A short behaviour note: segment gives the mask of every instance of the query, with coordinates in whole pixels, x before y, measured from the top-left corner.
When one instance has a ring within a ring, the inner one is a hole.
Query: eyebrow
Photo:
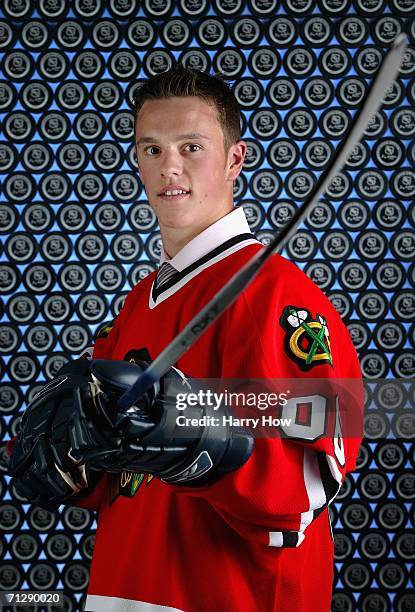
[[[202,139],[209,140],[209,138],[201,133],[196,132],[194,133],[182,134],[178,136],[177,135],[176,141],[178,141],[188,139]],[[139,138],[136,144],[149,143],[157,143],[159,142],[157,138],[150,136],[146,136],[148,137],[143,137]]]

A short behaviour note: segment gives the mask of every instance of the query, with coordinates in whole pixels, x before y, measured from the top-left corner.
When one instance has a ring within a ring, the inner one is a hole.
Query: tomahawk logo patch
[[[144,483],[147,487],[154,478],[153,474],[135,473],[125,471],[118,474],[111,474],[109,481],[109,505],[111,506],[114,501],[120,496],[130,498],[134,497],[137,492]]]
[[[120,494],[126,497],[133,497],[144,482],[148,485],[151,481],[153,479],[153,475],[149,474],[140,473],[122,472],[120,475]]]
[[[112,321],[104,323],[98,330],[96,334],[96,339],[105,338],[108,336],[114,326],[115,322],[115,317]]]
[[[285,341],[285,349],[288,356],[297,363],[301,370],[306,371],[319,364],[327,363],[333,366],[330,346],[329,333],[326,320],[323,316],[317,313],[315,319],[308,310],[302,307],[288,306],[283,310],[280,320],[280,324],[286,332]]]

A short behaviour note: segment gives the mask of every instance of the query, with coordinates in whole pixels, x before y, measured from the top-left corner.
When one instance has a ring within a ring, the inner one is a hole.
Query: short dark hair
[[[167,71],[151,77],[138,89],[135,99],[135,125],[140,110],[146,101],[173,97],[192,96],[199,97],[215,107],[218,120],[223,130],[225,153],[229,150],[230,146],[240,140],[241,136],[240,117],[240,109],[234,94],[229,86],[220,75],[211,75],[205,72],[188,68],[181,65],[176,65]]]

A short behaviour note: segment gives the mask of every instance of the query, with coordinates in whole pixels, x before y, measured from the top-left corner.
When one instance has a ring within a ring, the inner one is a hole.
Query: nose
[[[182,160],[179,152],[171,149],[166,149],[163,154],[161,161],[161,174],[164,178],[168,178],[172,176],[177,176],[181,175],[183,168],[182,164]]]

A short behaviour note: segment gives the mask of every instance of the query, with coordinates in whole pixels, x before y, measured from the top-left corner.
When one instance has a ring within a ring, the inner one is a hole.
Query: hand
[[[214,414],[211,406],[196,406],[186,408],[186,417],[199,419],[203,416],[214,417],[218,425],[179,426],[176,419],[180,414],[176,408],[176,395],[180,393],[199,390],[196,381],[187,378],[177,369],[171,367],[165,376],[139,399],[138,404],[123,412],[117,407],[117,400],[137,379],[148,365],[145,361],[134,364],[120,361],[97,360],[90,363],[94,382],[88,389],[80,387],[76,390],[76,406],[71,418],[70,436],[73,456],[91,468],[112,472],[130,471],[151,473],[170,483],[197,486],[212,482],[224,473],[238,468],[248,459],[253,449],[253,436],[247,432],[222,424],[222,414],[227,414],[227,409],[223,408]]]
[[[70,497],[85,497],[96,483],[100,475],[71,457],[68,430],[68,420],[73,410],[74,400],[73,392],[75,387],[87,387],[91,378],[87,360],[80,359],[65,365],[54,379],[42,387],[24,412],[20,425],[20,430],[14,442],[8,468],[9,473],[12,477],[17,491],[30,501],[50,510],[56,510],[63,501]]]

